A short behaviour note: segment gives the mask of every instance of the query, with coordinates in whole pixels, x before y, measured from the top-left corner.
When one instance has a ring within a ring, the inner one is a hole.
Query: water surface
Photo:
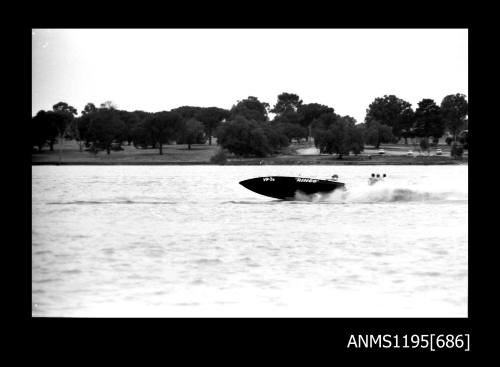
[[[468,197],[467,166],[83,166],[32,166],[32,315],[37,316],[292,316],[325,317],[467,317],[467,277]],[[335,172],[348,187],[348,191],[327,196],[299,197],[300,201],[280,201],[253,193],[237,183],[241,180],[258,176],[277,175],[328,177]],[[387,181],[373,186],[367,186],[367,178],[372,172],[387,173]]]

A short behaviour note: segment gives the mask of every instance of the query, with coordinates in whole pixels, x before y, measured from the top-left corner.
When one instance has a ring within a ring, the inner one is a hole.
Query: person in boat
[[[338,180],[338,176],[339,175],[336,174],[332,175],[331,181],[332,180],[333,181],[337,181]]]
[[[372,173],[371,177],[369,179],[369,184],[372,185],[379,181],[384,181],[384,179],[386,176],[386,174],[384,174],[383,173],[382,178],[380,174],[376,174],[376,177],[374,173]]]

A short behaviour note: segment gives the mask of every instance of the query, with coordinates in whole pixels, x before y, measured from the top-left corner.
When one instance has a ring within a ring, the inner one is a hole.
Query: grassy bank
[[[193,145],[190,151],[186,145],[166,145],[163,149],[163,155],[158,155],[158,149],[137,149],[132,146],[123,146],[123,151],[113,151],[108,156],[105,151],[96,154],[85,151],[80,152],[77,142],[65,140],[62,144],[54,146],[54,151],[45,150],[40,153],[32,153],[32,165],[53,165],[57,164],[66,165],[186,165],[211,164],[210,159],[219,148],[215,145]],[[361,154],[357,156],[345,156],[340,160],[334,155],[322,155],[318,154],[306,155],[298,155],[296,150],[311,148],[311,143],[302,144],[292,144],[283,154],[264,158],[240,158],[228,156],[227,165],[429,165],[468,164],[468,158],[467,153],[462,160],[453,159],[450,155],[448,146],[439,146],[443,151],[443,155],[437,155],[431,151],[430,156],[426,153],[421,155],[407,156],[408,150],[419,151],[412,145],[383,145],[386,154],[380,156],[376,150],[368,148]]]

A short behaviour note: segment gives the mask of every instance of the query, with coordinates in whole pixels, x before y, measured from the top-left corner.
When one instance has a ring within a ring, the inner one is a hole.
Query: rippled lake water
[[[32,166],[32,316],[150,317],[191,316],[421,317],[466,317],[468,288],[468,169],[464,166]],[[253,193],[237,183],[241,180],[258,176],[281,175],[328,177],[336,172],[349,189],[329,196],[300,197],[301,201],[280,201]],[[387,173],[387,180],[371,187],[366,184],[371,172]]]

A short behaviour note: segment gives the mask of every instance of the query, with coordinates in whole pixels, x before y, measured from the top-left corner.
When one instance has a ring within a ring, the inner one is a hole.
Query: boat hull
[[[246,188],[261,195],[286,200],[292,200],[296,198],[296,194],[299,193],[309,195],[319,193],[321,194],[330,193],[337,189],[344,189],[344,183],[333,181],[299,177],[277,176],[267,176],[265,177],[259,177],[241,181],[240,184]]]

